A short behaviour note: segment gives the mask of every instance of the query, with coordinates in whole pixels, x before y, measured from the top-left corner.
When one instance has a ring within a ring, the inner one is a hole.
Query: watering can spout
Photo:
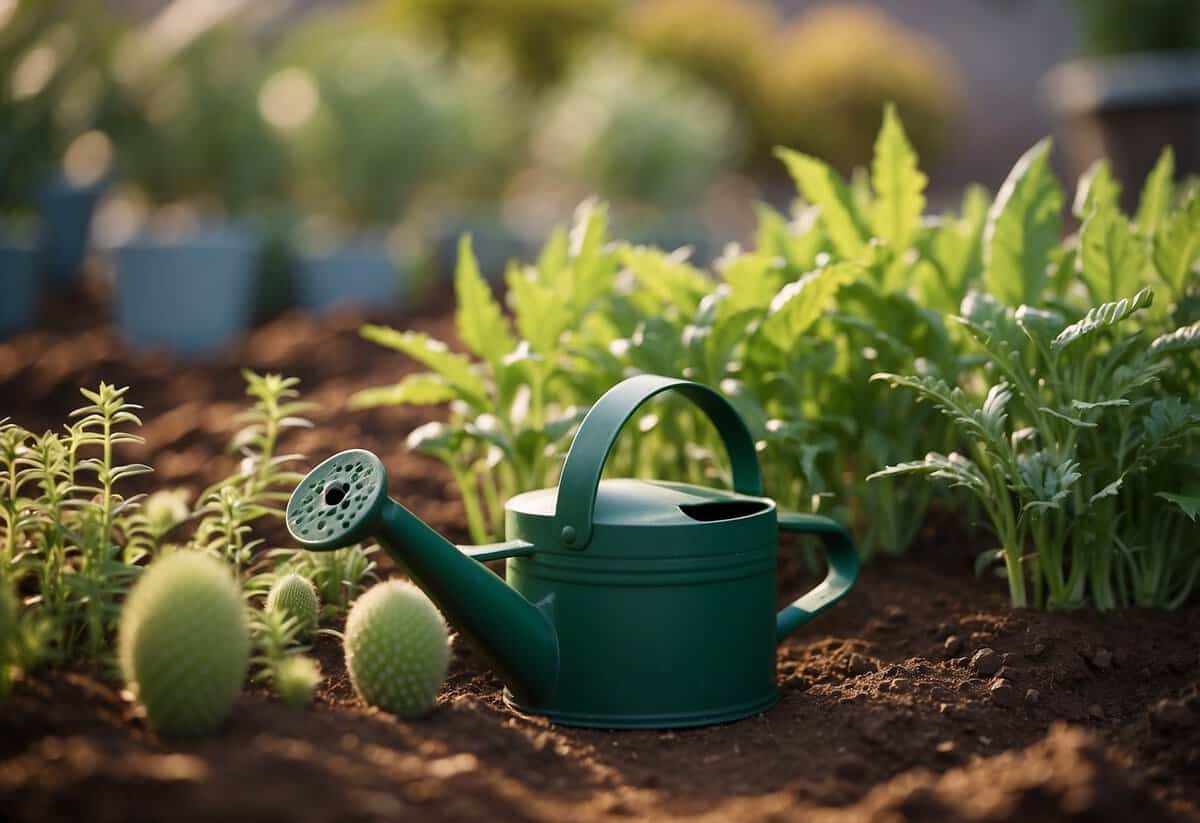
[[[458,548],[386,494],[386,471],[376,455],[363,450],[348,450],[335,455],[313,469],[295,489],[287,507],[287,525],[293,537],[307,550],[332,550],[374,538],[440,608],[450,624],[490,659],[497,673],[519,700],[537,704],[549,700],[556,686],[559,664],[558,638],[545,610],[552,608],[552,603],[531,604],[479,561],[531,553],[532,545],[518,541],[475,548]]]

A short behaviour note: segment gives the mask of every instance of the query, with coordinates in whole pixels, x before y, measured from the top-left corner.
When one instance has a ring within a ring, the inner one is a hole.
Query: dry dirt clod
[[[961,637],[955,635],[951,635],[945,639],[943,646],[944,652],[946,656],[952,658],[958,655],[962,651],[963,643]]]
[[[1169,732],[1189,729],[1196,723],[1196,717],[1182,702],[1164,698],[1153,705],[1149,712],[1150,720],[1155,729],[1161,732]]]
[[[992,700],[995,704],[1004,707],[1011,707],[1016,703],[1017,699],[1016,691],[1008,681],[1001,679],[995,679],[989,686],[989,693]]]
[[[972,657],[970,663],[971,670],[977,675],[983,677],[987,677],[996,673],[1001,665],[1000,657],[993,649],[985,647],[977,651]]]
[[[863,656],[858,654],[852,654],[847,665],[847,671],[852,676],[858,676],[868,674],[876,670],[876,665]]]
[[[1034,688],[1028,688],[1025,694],[1025,703],[1032,705],[1037,705],[1040,701],[1040,692]]]

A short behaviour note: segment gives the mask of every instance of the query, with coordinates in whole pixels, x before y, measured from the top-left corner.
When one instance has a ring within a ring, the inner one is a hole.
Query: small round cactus
[[[266,611],[280,610],[285,617],[295,619],[300,637],[305,637],[316,627],[319,616],[319,601],[315,586],[305,577],[296,573],[289,573],[278,578],[270,589],[266,603]]]
[[[305,706],[311,702],[316,689],[322,679],[318,664],[313,659],[300,655],[292,655],[285,658],[275,666],[273,682],[275,691],[286,704],[295,708]]]
[[[375,586],[356,601],[348,617],[345,632],[345,659],[355,690],[366,703],[403,717],[417,717],[431,710],[446,673],[450,656],[446,625],[440,613],[426,595],[414,585],[400,581],[390,581]]]
[[[117,654],[124,679],[145,709],[152,729],[166,736],[196,736],[214,731],[230,712],[243,683],[248,668],[250,644],[246,613],[238,584],[220,561],[200,553],[181,551],[154,561],[131,591],[121,613]]]

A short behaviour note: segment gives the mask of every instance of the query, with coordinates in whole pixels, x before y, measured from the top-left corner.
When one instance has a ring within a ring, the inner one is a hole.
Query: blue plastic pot
[[[295,269],[295,292],[300,305],[315,311],[323,311],[340,304],[352,304],[377,307],[395,304],[402,295],[402,271],[395,257],[383,245],[365,242],[354,245],[342,245],[317,251],[302,252],[297,261]]]
[[[196,233],[175,241],[144,235],[114,250],[115,275],[114,292],[118,322],[127,341],[134,346],[164,348],[186,357],[211,354],[228,346],[248,329],[252,316],[260,241],[251,232],[239,229],[224,229]]]
[[[81,271],[87,248],[91,224],[96,205],[103,188],[103,182],[85,186],[76,186],[60,178],[44,187],[36,197],[38,210],[43,222],[43,233],[41,245],[41,264],[47,275],[50,286],[56,288],[67,287],[76,282]]]
[[[37,268],[37,252],[34,245],[6,238],[0,238],[0,316],[0,339],[9,337],[31,326],[36,318],[39,300],[39,280]]]

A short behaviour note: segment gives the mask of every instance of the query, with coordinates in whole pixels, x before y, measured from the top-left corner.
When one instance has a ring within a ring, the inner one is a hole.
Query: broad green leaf
[[[1200,518],[1200,496],[1183,495],[1165,492],[1158,492],[1156,496],[1168,501],[1180,509],[1190,521],[1195,522]]]
[[[1192,196],[1184,207],[1164,219],[1154,237],[1153,259],[1156,268],[1175,300],[1181,299],[1189,289],[1197,260],[1200,256],[1200,193]]]
[[[1080,239],[1080,251],[1077,257],[1077,268],[1093,300],[1100,303],[1116,301],[1122,296],[1133,293],[1143,284],[1147,257],[1144,243],[1127,219],[1112,205],[1094,207],[1081,228]]]
[[[920,170],[916,153],[906,135],[894,105],[890,103],[885,108],[883,124],[875,143],[872,170],[872,183],[876,197],[872,213],[872,227],[875,235],[883,240],[898,253],[907,249],[915,234],[925,207],[924,189],[929,179]]]
[[[1073,343],[1097,331],[1113,326],[1140,310],[1150,306],[1153,300],[1153,293],[1149,288],[1144,288],[1131,298],[1124,298],[1115,302],[1110,302],[1093,308],[1079,321],[1069,326],[1057,335],[1051,343],[1052,352],[1058,353]]]
[[[1154,237],[1160,225],[1169,212],[1173,193],[1173,181],[1175,170],[1175,161],[1172,147],[1168,145],[1162,151],[1155,166],[1147,178],[1142,189],[1135,221],[1142,235],[1146,237]]]
[[[541,278],[547,281],[552,281],[558,271],[567,266],[569,259],[569,243],[567,231],[561,226],[556,226],[547,240],[539,256],[537,264],[537,270]]]
[[[983,250],[982,239],[990,201],[987,191],[978,185],[968,186],[964,195],[961,213],[958,217],[948,215],[928,222],[924,243],[924,258],[914,276],[918,283],[919,293],[926,305],[947,314],[957,311],[968,287],[979,280],[982,270]]]
[[[990,209],[984,233],[984,279],[989,291],[1009,305],[1038,304],[1047,279],[1046,270],[1051,250],[1058,244],[1061,228],[1062,191],[1049,166],[1050,139],[1044,139],[1029,150],[1019,159],[1006,179]]]
[[[766,204],[756,203],[755,207],[758,223],[755,238],[755,248],[758,254],[780,257],[794,276],[815,269],[818,255],[827,250],[827,239],[819,224],[820,210],[811,206],[802,210],[790,221]]]
[[[407,376],[401,382],[391,386],[370,388],[357,392],[350,397],[349,404],[351,408],[358,409],[392,405],[432,405],[451,401],[458,398],[458,391],[437,373],[422,373]]]
[[[461,429],[445,423],[435,421],[422,425],[411,431],[406,440],[406,446],[410,450],[433,455],[448,460],[453,456],[462,441],[463,433]]]
[[[1077,219],[1084,220],[1096,209],[1107,210],[1118,210],[1118,202],[1121,189],[1120,185],[1113,177],[1108,159],[1099,159],[1080,178],[1072,208],[1072,212]]]
[[[765,318],[760,328],[760,333],[773,344],[786,351],[819,319],[830,301],[841,286],[854,280],[862,272],[862,268],[852,263],[838,263],[808,274],[798,280],[784,286],[771,301]]]
[[[729,289],[729,294],[721,307],[723,313],[729,314],[748,309],[766,307],[784,283],[784,273],[774,259],[764,254],[742,253],[732,258],[717,261],[716,267]]]
[[[518,333],[537,353],[548,357],[558,349],[560,337],[570,324],[572,315],[568,306],[564,305],[564,297],[553,285],[541,282],[532,271],[512,264],[507,272],[508,297],[513,310]]]
[[[1184,351],[1200,348],[1200,321],[1190,325],[1179,328],[1171,332],[1158,336],[1149,346],[1149,353],[1153,356],[1158,356],[1177,351]]]
[[[689,316],[695,312],[701,299],[713,290],[713,282],[704,272],[692,266],[676,253],[666,253],[650,247],[623,247],[618,253],[619,260],[637,277],[639,286],[652,296],[663,307],[677,307],[680,312]]]
[[[820,221],[839,255],[848,260],[854,260],[862,254],[867,244],[867,236],[848,189],[834,169],[818,159],[789,149],[777,149],[776,154],[785,164],[802,195],[811,203],[820,209]]]
[[[474,406],[486,405],[487,386],[484,380],[475,370],[466,356],[452,352],[445,344],[422,333],[411,331],[401,332],[384,326],[368,325],[360,328],[360,334],[365,338],[380,345],[400,351],[431,369],[439,375],[456,390],[460,398]]]
[[[457,299],[456,326],[460,338],[467,347],[478,356],[494,364],[514,349],[516,344],[511,335],[500,307],[494,298],[490,287],[481,275],[473,249],[470,235],[465,235],[459,240],[458,257],[455,275],[455,287]]]

